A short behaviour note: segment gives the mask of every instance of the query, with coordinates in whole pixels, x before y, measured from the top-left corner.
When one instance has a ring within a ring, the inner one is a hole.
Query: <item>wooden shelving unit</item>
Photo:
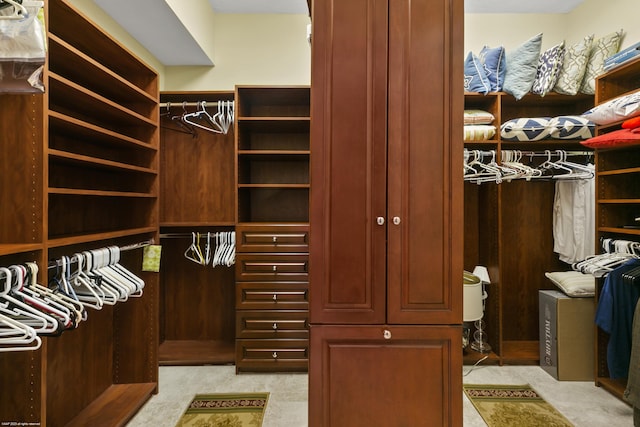
[[[308,363],[308,240],[309,226],[310,88],[298,86],[237,86],[236,91],[237,112],[236,137],[238,210],[237,214],[236,305],[236,371],[306,371]]]
[[[158,74],[64,0],[49,0],[45,6],[48,28],[48,67],[45,71],[45,93],[37,95],[0,95],[0,106],[3,140],[1,149],[0,200],[5,207],[0,214],[0,265],[8,265],[36,261],[40,268],[39,281],[46,285],[48,261],[64,255],[111,245],[122,246],[158,238]],[[157,363],[158,274],[141,272],[142,251],[122,252],[121,263],[145,281],[144,297],[95,311],[89,310],[88,317],[76,330],[45,338],[39,351],[0,353],[1,391],[0,420],[4,422],[33,423],[42,426],[80,425],[105,426],[124,425],[157,389],[158,373]]]
[[[538,290],[554,288],[543,274],[548,271],[558,271],[568,269],[553,251],[552,217],[555,188],[554,181],[515,181],[498,184],[479,184],[465,182],[465,231],[464,268],[470,271],[477,265],[488,266],[491,283],[486,288],[488,295],[485,311],[486,330],[493,353],[486,363],[511,364],[539,364],[538,310]],[[508,120],[523,117],[549,117],[580,114],[593,106],[593,96],[583,95],[569,96],[551,93],[543,97],[531,94],[518,101],[511,95],[501,92],[486,94],[465,93],[465,109],[479,109],[491,112],[495,117],[496,134],[491,140],[464,142],[467,149],[495,150],[498,160],[502,149],[538,151],[564,149],[585,151],[585,147],[575,140],[545,140],[527,143],[506,141],[500,139],[500,125]],[[472,353],[465,356],[465,364],[474,363],[478,358]]]
[[[208,92],[162,92],[161,97],[161,132],[160,223],[162,235],[180,235],[180,238],[162,238],[163,250],[163,262],[161,268],[162,281],[159,360],[161,365],[231,364],[235,360],[235,309],[234,268],[202,266],[185,259],[184,252],[191,244],[191,233],[234,231],[237,201],[235,184],[236,180],[234,132],[233,126],[227,134],[218,134],[197,128],[192,135],[186,128],[178,126],[175,119],[185,111],[192,112],[198,108],[192,105],[204,101],[207,109],[215,114],[217,101],[234,101],[233,91],[212,91]]]
[[[597,242],[604,238],[617,239],[640,242],[640,230],[623,226],[637,224],[635,220],[640,214],[640,144],[622,146],[596,150],[596,231]],[[611,99],[640,89],[640,60],[634,60],[596,78],[596,106]],[[596,343],[595,366],[596,374],[595,383],[622,400],[626,386],[626,379],[610,379],[607,361],[608,334],[596,327],[595,333]],[[622,120],[605,126],[598,126],[597,131],[599,135],[616,130],[621,128]],[[596,305],[598,301],[604,280],[600,279],[596,289]]]

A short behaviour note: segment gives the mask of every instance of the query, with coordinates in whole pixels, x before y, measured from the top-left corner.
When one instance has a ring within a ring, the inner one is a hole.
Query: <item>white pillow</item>
[[[590,274],[586,274],[576,271],[568,271],[566,272],[546,272],[545,276],[568,296],[575,297],[593,297],[595,294],[595,277]]]
[[[636,116],[640,114],[640,90],[612,99],[593,108],[582,114],[582,116],[599,125],[605,125]]]

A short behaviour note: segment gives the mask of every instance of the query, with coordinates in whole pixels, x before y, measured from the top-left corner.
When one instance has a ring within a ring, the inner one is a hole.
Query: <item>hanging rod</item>
[[[217,104],[219,102],[229,102],[234,103],[234,100],[221,100],[217,101],[200,101],[194,102],[190,101],[178,102],[163,102],[159,103],[159,108],[170,108],[171,106],[194,107],[198,107],[202,105],[202,103],[211,105]]]
[[[162,239],[183,238],[191,238],[193,237],[193,233],[189,232],[191,233],[168,233],[160,234],[160,238]],[[218,233],[226,233],[231,232],[235,233],[235,231],[217,231],[215,232],[209,232],[213,235],[217,234]],[[206,237],[207,232],[199,232],[200,233],[200,237]]]
[[[124,252],[142,248],[150,245],[154,244],[154,239],[148,239],[148,240],[132,244],[119,247],[119,252]],[[50,261],[48,267],[49,270],[57,268],[63,265],[60,259],[54,261]],[[69,261],[72,263],[76,263],[77,261],[76,257],[72,256]]]
[[[559,151],[569,156],[590,156],[594,155],[594,151],[584,151],[562,150],[546,150],[551,153],[540,151],[528,151],[513,149],[501,149],[499,153],[508,152],[518,152],[524,156],[545,157],[549,155],[556,155]],[[498,154],[497,150],[488,151],[467,149],[465,147],[465,152],[470,153],[479,153],[483,155],[489,156]]]

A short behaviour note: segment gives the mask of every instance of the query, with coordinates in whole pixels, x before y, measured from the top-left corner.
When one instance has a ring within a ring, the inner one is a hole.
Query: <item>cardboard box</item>
[[[594,314],[595,310],[593,298],[572,298],[559,291],[551,290],[539,291],[539,323],[540,345],[540,366],[557,380],[578,381],[590,381],[594,379]]]

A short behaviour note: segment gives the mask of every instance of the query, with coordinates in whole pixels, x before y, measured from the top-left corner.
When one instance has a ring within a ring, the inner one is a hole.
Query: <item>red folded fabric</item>
[[[625,145],[640,144],[640,127],[632,129],[621,129],[597,136],[580,142],[583,145],[592,148],[607,148]]]
[[[634,129],[640,127],[640,116],[638,116],[627,120],[622,123],[622,128],[627,129]]]

